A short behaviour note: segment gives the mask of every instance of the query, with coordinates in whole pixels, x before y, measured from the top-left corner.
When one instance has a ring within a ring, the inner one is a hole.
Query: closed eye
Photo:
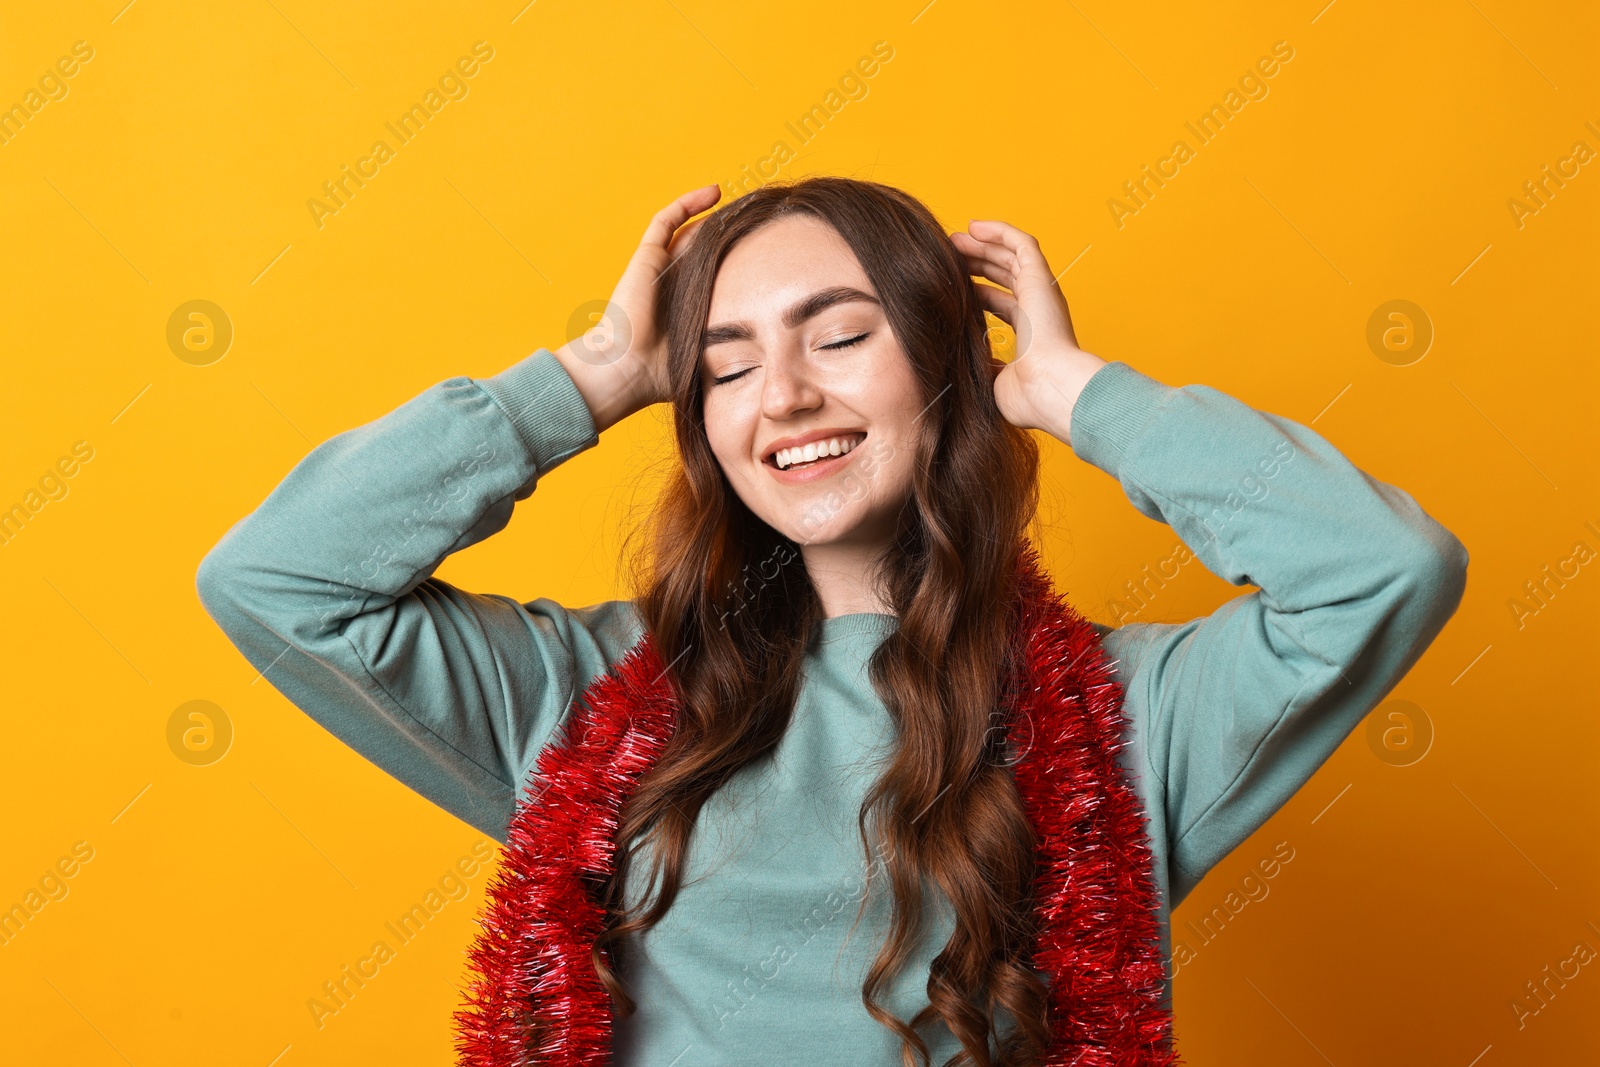
[[[869,332],[838,342],[822,346],[825,350],[837,350],[857,345],[871,335]],[[746,369],[727,375],[711,379],[711,385],[718,385],[735,380],[748,373],[752,368]]]

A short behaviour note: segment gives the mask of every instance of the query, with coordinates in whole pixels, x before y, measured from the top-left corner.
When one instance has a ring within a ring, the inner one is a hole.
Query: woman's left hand
[[[985,309],[1012,327],[1017,337],[1017,357],[1000,367],[994,381],[996,404],[1007,421],[1019,427],[1043,429],[1068,444],[1072,410],[1085,383],[1107,362],[1079,349],[1065,298],[1034,236],[1001,221],[973,220],[968,230],[950,235],[958,251],[966,258],[971,274],[1006,288],[1009,292],[981,283],[977,287]]]

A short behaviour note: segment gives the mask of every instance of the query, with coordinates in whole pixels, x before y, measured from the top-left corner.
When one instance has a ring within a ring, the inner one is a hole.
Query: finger
[[[969,272],[976,277],[979,277],[1016,292],[1017,287],[1016,280],[1008,270],[980,261],[969,261]]]
[[[1008,270],[1014,269],[1016,263],[1016,257],[1002,246],[993,243],[980,241],[965,233],[959,231],[950,235],[953,244],[969,263],[978,263],[989,264]]]
[[[1037,250],[1039,246],[1035,238],[1026,232],[1008,223],[997,220],[972,220],[969,224],[968,231],[975,239],[988,243],[997,243],[1020,255],[1027,249]]]
[[[714,183],[688,192],[679,197],[654,215],[645,231],[640,244],[666,249],[677,229],[693,216],[707,209],[720,198],[721,189],[719,184]]]
[[[676,231],[668,249],[673,258],[677,259],[691,244],[695,235],[709,216],[703,215],[686,223]]]
[[[1003,241],[999,240],[997,235],[983,230],[977,222],[972,225],[979,233],[960,232],[959,237],[952,233],[952,238],[958,240],[965,251],[999,261],[1016,261],[1017,253]]]
[[[1009,269],[977,257],[966,256],[966,263],[970,274],[987,279],[1014,291],[1016,287],[1014,277]]]
[[[996,243],[979,241],[966,234],[952,234],[952,240],[967,259],[969,267],[981,267],[985,269],[974,269],[971,273],[980,274],[1000,282],[998,277],[988,273],[988,267],[1001,272],[1008,278],[1015,278],[1019,272],[1021,264],[1016,256],[1008,249]],[[1015,288],[1010,281],[1001,281],[1008,288]]]
[[[966,232],[958,231],[950,235],[958,250],[966,255],[996,262],[1014,259],[1011,253],[997,242],[981,240]]]
[[[1019,275],[1040,271],[1054,282],[1054,276],[1036,238],[1011,224],[995,220],[973,220],[969,225],[969,231],[972,237],[985,248],[987,257],[991,259],[1008,253],[1012,260],[1014,273]]]
[[[1020,304],[1014,296],[992,286],[978,285],[977,290],[982,307],[999,318],[1009,326],[1015,329],[1020,311]]]

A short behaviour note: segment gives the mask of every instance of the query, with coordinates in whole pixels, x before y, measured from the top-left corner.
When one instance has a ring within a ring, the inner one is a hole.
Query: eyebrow
[[[781,314],[785,327],[794,328],[828,308],[841,303],[857,301],[864,301],[881,306],[880,302],[872,295],[849,286],[834,286],[813,293],[792,305]],[[719,343],[738,340],[752,340],[755,334],[747,322],[721,323],[707,329],[702,344],[706,347]]]

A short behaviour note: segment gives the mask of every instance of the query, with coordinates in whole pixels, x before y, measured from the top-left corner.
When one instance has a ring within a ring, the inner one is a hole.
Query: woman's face
[[[915,436],[924,406],[910,365],[858,260],[830,223],[802,214],[771,223],[739,240],[726,254],[714,283],[701,371],[708,442],[736,493],[755,515],[798,544],[880,549],[893,535],[896,516],[910,489]],[[813,442],[826,448],[828,440],[837,439],[840,455],[807,463],[800,447],[778,458],[778,449]]]

